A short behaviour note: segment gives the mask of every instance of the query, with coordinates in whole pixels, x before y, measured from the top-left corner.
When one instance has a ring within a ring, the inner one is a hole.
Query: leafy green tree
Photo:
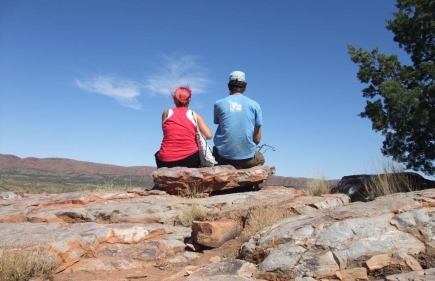
[[[394,19],[388,20],[386,28],[394,33],[394,41],[410,55],[412,65],[402,65],[397,55],[387,55],[379,53],[377,48],[370,52],[348,45],[349,54],[352,61],[360,67],[356,77],[363,83],[369,84],[363,91],[363,97],[367,98],[365,110],[359,114],[363,118],[369,118],[372,122],[372,128],[377,132],[381,132],[385,137],[381,151],[385,156],[392,156],[394,160],[405,164],[406,168],[418,170],[430,175],[435,174],[435,64],[435,0],[397,0],[396,6],[399,10],[394,14]]]

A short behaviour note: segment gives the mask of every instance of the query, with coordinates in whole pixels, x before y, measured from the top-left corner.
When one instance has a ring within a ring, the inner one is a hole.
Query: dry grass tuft
[[[280,220],[289,215],[278,206],[253,206],[248,209],[245,221],[244,230],[243,236],[250,237],[256,233],[260,230],[264,228],[272,225],[279,220]]]
[[[193,221],[197,220],[200,221],[204,220],[207,214],[207,209],[201,204],[196,202],[192,202],[181,209],[181,210],[178,217],[181,225],[186,226],[184,227],[189,227],[191,226]]]
[[[385,158],[380,160],[377,166],[375,166],[375,175],[371,176],[371,177],[366,184],[367,191],[372,199],[378,197],[392,194],[396,193],[412,191],[415,184],[407,175],[404,170],[403,166],[398,163]]]
[[[329,186],[324,176],[307,180],[306,185],[306,191],[307,195],[316,196],[320,196],[323,194],[329,194],[330,192]]]
[[[204,189],[201,185],[200,183],[194,183],[187,188],[180,192],[180,194],[182,197],[191,198],[199,198],[204,197]]]
[[[15,248],[7,247],[0,249],[0,280],[5,281],[27,281],[33,278],[41,278],[45,280],[51,278],[59,264],[58,256],[54,252],[38,248],[29,248],[25,247]]]

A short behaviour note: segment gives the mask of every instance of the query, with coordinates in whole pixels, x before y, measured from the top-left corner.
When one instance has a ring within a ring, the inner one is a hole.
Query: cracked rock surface
[[[390,275],[386,280],[434,280],[434,271],[420,266],[417,254],[434,252],[435,245],[435,189],[405,193],[400,193],[378,198],[374,201],[350,203],[349,197],[343,194],[329,194],[318,197],[308,196],[301,190],[276,186],[265,188],[259,191],[234,193],[201,198],[184,198],[156,190],[133,190],[126,192],[79,192],[60,194],[15,194],[5,194],[0,201],[0,236],[3,242],[0,247],[42,247],[55,251],[61,261],[54,280],[95,280],[105,272],[104,280],[128,280],[116,277],[125,270],[133,270],[132,276],[139,276],[137,280],[344,280],[369,279],[371,272],[393,264],[403,269],[399,274]],[[192,228],[180,225],[179,217],[185,208],[193,204],[201,204],[206,210],[205,221],[229,220],[244,228],[239,237],[224,244],[222,248],[234,246],[232,258],[218,248],[211,251],[217,256],[209,260],[207,248],[188,247]],[[81,273],[95,276],[87,278],[67,276]]]

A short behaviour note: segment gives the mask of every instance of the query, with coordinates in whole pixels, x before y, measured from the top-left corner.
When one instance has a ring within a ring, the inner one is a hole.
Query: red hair
[[[177,88],[172,95],[173,100],[177,108],[178,107],[187,107],[190,101],[191,95],[191,89],[187,86],[183,86]]]

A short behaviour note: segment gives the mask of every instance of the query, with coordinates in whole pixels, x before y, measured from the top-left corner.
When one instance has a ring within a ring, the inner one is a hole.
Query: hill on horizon
[[[5,190],[22,191],[30,193],[38,193],[45,192],[52,193],[67,192],[79,190],[96,190],[101,189],[106,190],[119,188],[124,189],[135,187],[145,187],[154,186],[150,174],[158,168],[150,166],[140,166],[126,167],[108,164],[104,164],[61,158],[39,158],[31,157],[21,158],[14,155],[4,154],[0,154],[0,191]],[[262,185],[266,186],[277,185],[298,188],[303,188],[308,178],[300,178],[277,176],[273,175]],[[334,183],[338,181],[328,181]]]

